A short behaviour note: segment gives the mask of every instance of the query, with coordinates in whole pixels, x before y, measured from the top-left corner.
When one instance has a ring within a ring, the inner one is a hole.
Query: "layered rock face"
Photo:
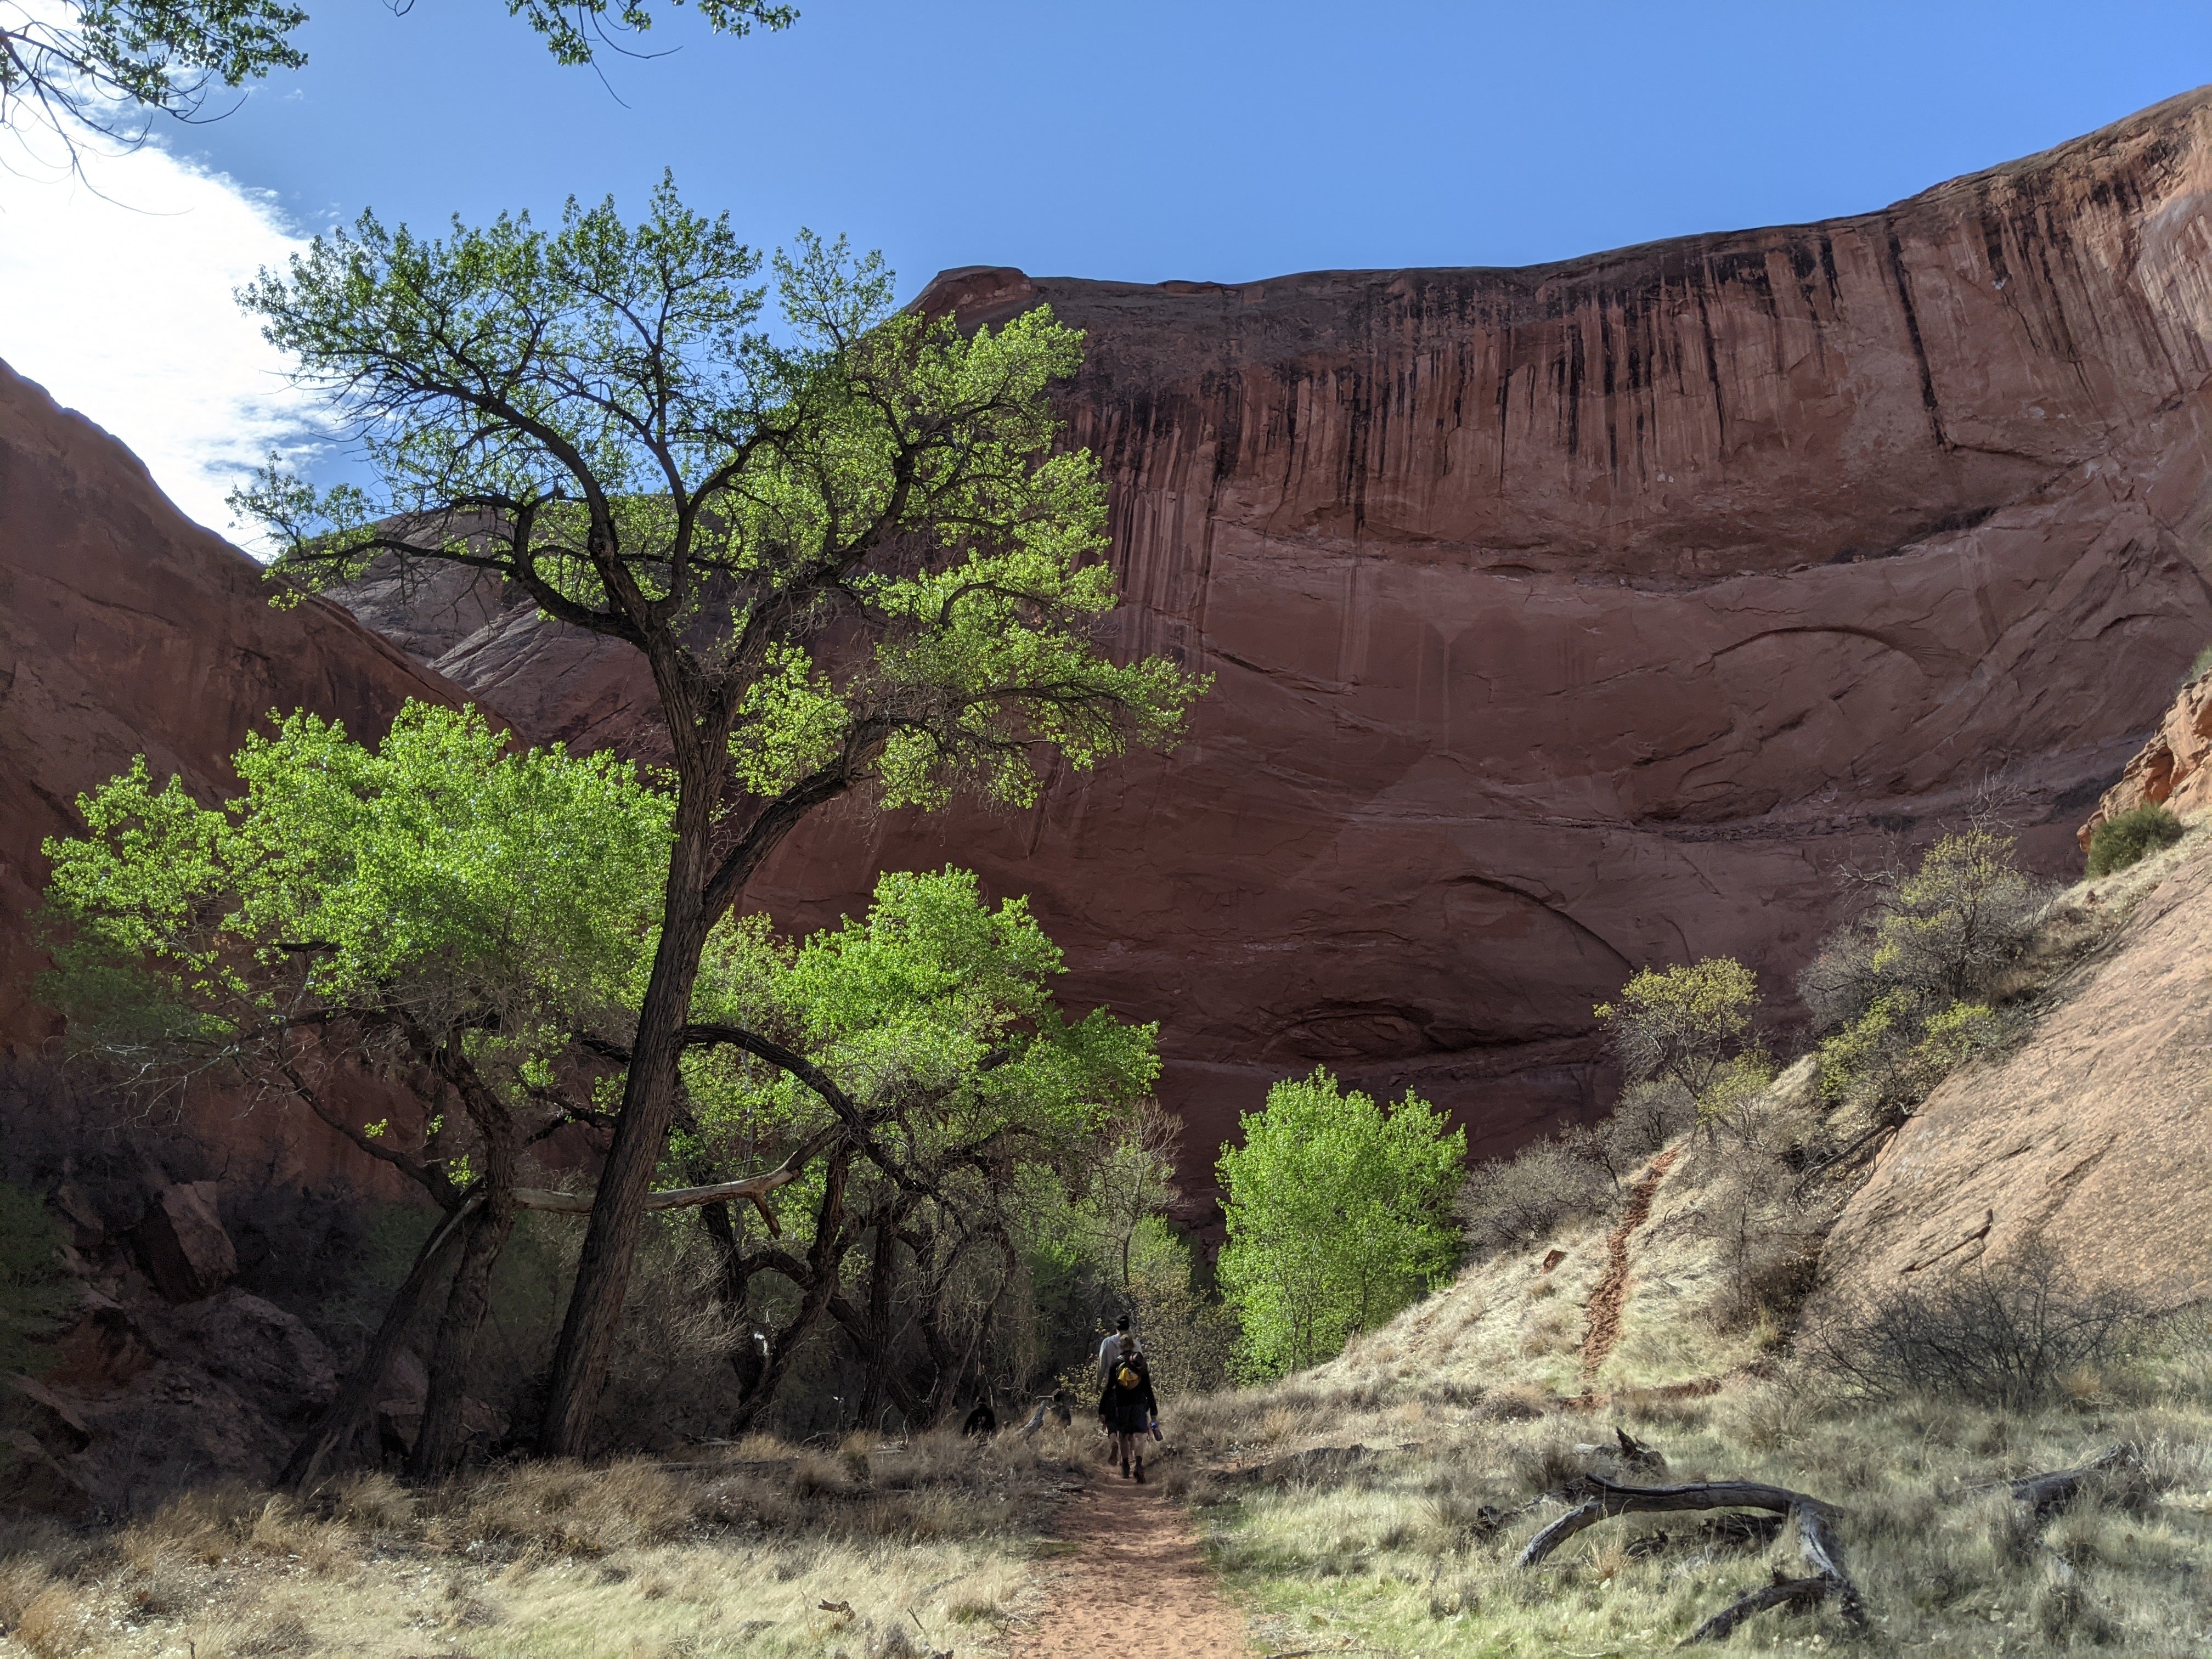
[[[1217,678],[1182,751],[1056,781],[1036,811],[1006,817],[841,815],[797,838],[755,885],[753,900],[798,925],[858,907],[877,867],[972,864],[996,891],[1024,892],[1071,955],[1070,996],[1162,1022],[1166,1098],[1190,1119],[1193,1179],[1270,1079],[1324,1062],[1372,1087],[1414,1087],[1455,1109],[1493,1149],[1599,1102],[1603,1079],[1589,1006],[1639,965],[1734,952],[1778,996],[1837,909],[1836,871],[1923,835],[1993,781],[2030,822],[2030,856],[2055,872],[2073,858],[2071,829],[2138,746],[2212,622],[2203,569],[2212,359],[2212,99],[2192,94],[2058,150],[1943,185],[1883,211],[1821,224],[1679,240],[1534,269],[1328,272],[1238,284],[1121,285],[975,269],[942,276],[918,303],[985,324],[1043,302],[1090,334],[1087,365],[1064,399],[1072,439],[1099,454],[1111,482],[1123,649],[1167,651]],[[440,666],[542,736],[652,749],[650,686],[620,654],[512,611],[428,640]]]
[[[156,778],[177,774],[204,801],[237,787],[227,758],[270,710],[311,709],[378,735],[408,697],[456,702],[462,694],[327,601],[276,611],[254,562],[179,514],[124,446],[0,363],[0,1053],[25,1054],[54,1035],[54,1020],[31,997],[42,958],[29,931],[48,870],[40,850],[44,838],[82,830],[75,799],[146,754]],[[388,1187],[387,1173],[325,1129],[267,1111],[246,1119],[243,1101],[206,1099],[191,1103],[190,1131],[206,1145],[231,1146],[257,1168],[272,1160],[307,1182],[339,1176],[373,1189]]]
[[[2199,812],[2212,805],[2212,675],[2194,679],[2184,688],[2149,742],[2130,761],[2119,782],[2104,794],[2093,815],[2077,830],[2077,843],[2087,853],[2096,830],[2107,820],[2142,806],[2164,805],[2177,814]]]

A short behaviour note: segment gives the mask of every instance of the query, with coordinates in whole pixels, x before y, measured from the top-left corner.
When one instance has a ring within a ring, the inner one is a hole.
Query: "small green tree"
[[[1262,1110],[1242,1115],[1243,1146],[1224,1146],[1217,1166],[1224,1191],[1227,1241],[1218,1261],[1218,1279],[1242,1324],[1240,1362],[1253,1376],[1275,1376],[1317,1363],[1339,1351],[1352,1336],[1383,1322],[1449,1273],[1460,1243],[1449,1209],[1465,1170],[1465,1130],[1446,1131],[1443,1115],[1413,1094],[1387,1108],[1360,1091],[1345,1091],[1324,1067],[1306,1077],[1273,1085]]]
[[[1596,1006],[1594,1015],[1608,1031],[1623,1068],[1624,1086],[1606,1141],[1614,1163],[1639,1160],[1660,1150],[1688,1120],[1711,1125],[1721,1112],[1763,1086],[1771,1075],[1753,1023],[1759,1004],[1755,974],[1733,957],[1718,957],[1662,969],[1644,969],[1632,977],[1614,1000]]]
[[[203,807],[175,777],[156,788],[144,759],[80,803],[88,833],[46,843],[52,867],[43,916],[57,967],[40,981],[40,996],[70,1018],[70,1040],[156,1095],[203,1076],[301,1102],[333,1129],[420,1183],[454,1223],[432,1237],[460,1251],[432,1353],[431,1393],[416,1450],[418,1470],[439,1474],[457,1451],[465,1368],[486,1309],[489,1275],[513,1226],[520,1151],[540,1127],[592,1116],[584,1077],[592,1037],[625,1030],[665,877],[670,802],[611,754],[578,759],[557,749],[518,752],[479,715],[410,703],[374,748],[353,742],[338,725],[301,714],[250,738],[232,762],[245,791],[225,805]],[[331,1073],[363,1065],[416,1093],[419,1122],[364,1124],[339,1107]]]
[[[867,915],[799,942],[781,939],[757,919],[726,919],[709,943],[684,1066],[690,1119],[672,1140],[668,1165],[678,1178],[698,1182],[822,1146],[821,1162],[760,1205],[761,1228],[712,1206],[704,1214],[725,1262],[720,1298],[747,1327],[734,1360],[746,1391],[735,1427],[750,1426],[769,1406],[793,1358],[826,1319],[842,1338],[860,1377],[847,1404],[870,1422],[887,1406],[909,1424],[927,1424],[978,1378],[1020,1273],[1029,1214],[1047,1189],[1064,1205],[1149,1096],[1158,1072],[1154,1027],[1119,1023],[1103,1008],[1069,1021],[1051,994],[1063,957],[1018,898],[988,904],[972,872],[884,874]],[[783,1313],[769,1318],[763,1289],[778,1282],[788,1291]]]
[[[1615,1000],[1595,1006],[1595,1016],[1609,1032],[1627,1077],[1634,1082],[1657,1080],[1671,1083],[1692,1102],[1704,1097],[1736,1059],[1755,1046],[1752,1019],[1759,1003],[1755,974],[1732,957],[1718,957],[1658,970],[1645,969],[1630,978]]]
[[[541,1444],[555,1454],[585,1450],[653,1175],[678,1108],[692,994],[709,935],[771,853],[820,806],[856,791],[932,808],[964,790],[1006,803],[1033,802],[1050,755],[1080,770],[1138,744],[1169,745],[1200,684],[1164,659],[1116,662],[1101,646],[1102,623],[1118,601],[1105,548],[1106,493],[1093,457],[1058,453],[1050,389],[1080,362],[1081,338],[1041,310],[975,331],[893,308],[889,273],[810,237],[775,265],[789,339],[759,331],[761,259],[720,219],[692,213],[664,179],[642,223],[572,203],[554,234],[514,217],[428,241],[368,217],[252,285],[245,303],[358,429],[380,491],[316,490],[273,471],[241,501],[283,544],[277,576],[309,586],[357,578],[377,559],[406,571],[443,562],[497,573],[558,622],[636,650],[653,678],[676,787],[672,852],[653,966],[642,987],[613,1136],[558,1347]]]

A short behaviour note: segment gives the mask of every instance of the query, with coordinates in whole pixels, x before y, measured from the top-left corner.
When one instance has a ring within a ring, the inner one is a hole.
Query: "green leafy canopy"
[[[1133,741],[1166,741],[1198,684],[1158,659],[1116,666],[1092,638],[1117,596],[1105,564],[1105,493],[1091,456],[1049,453],[1057,426],[1045,393],[1080,363],[1081,337],[1040,310],[964,337],[951,321],[894,312],[882,262],[805,234],[772,271],[792,342],[778,345],[761,328],[763,260],[718,218],[692,213],[664,179],[642,222],[571,202],[552,234],[518,215],[428,240],[367,216],[245,289],[240,299],[353,422],[382,495],[343,485],[319,493],[273,465],[238,501],[280,538],[279,575],[313,586],[357,578],[376,557],[455,561],[501,572],[557,619],[632,642],[651,658],[664,696],[720,745],[734,783],[759,800],[875,775],[890,803],[939,804],[963,782],[1016,803],[1034,798],[1039,744],[1085,768]]]
[[[143,756],[122,775],[79,801],[88,834],[46,843],[53,866],[43,918],[57,965],[40,993],[70,1017],[74,1041],[151,1065],[244,1062],[297,1027],[336,1020],[434,1043],[461,1032],[481,1046],[503,1045],[517,1065],[593,1019],[615,1024],[648,940],[666,870],[668,800],[612,756],[572,757],[558,747],[515,753],[480,714],[410,703],[374,750],[311,714],[275,718],[273,732],[252,735],[233,761],[245,790],[222,806],[202,807],[175,777],[156,788]]]
[[[696,1018],[772,1034],[818,1064],[885,1133],[902,1168],[938,1173],[948,1155],[1065,1168],[1079,1161],[1098,1129],[1149,1096],[1158,1073],[1154,1025],[1122,1024],[1102,1007],[1072,1023],[1060,1013],[1051,984],[1064,970],[1060,954],[1018,897],[988,905],[973,872],[950,867],[939,872],[889,872],[879,878],[868,915],[796,942],[779,939],[760,917],[726,920],[711,939],[693,1006]],[[696,1049],[684,1062],[693,1123],[675,1139],[672,1157],[695,1178],[708,1170],[744,1167],[828,1127],[830,1115],[817,1094],[784,1072],[733,1048]],[[805,1187],[785,1200],[808,1199]]]

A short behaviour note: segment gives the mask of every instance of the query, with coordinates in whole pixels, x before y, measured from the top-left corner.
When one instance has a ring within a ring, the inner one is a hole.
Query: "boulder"
[[[77,1407],[42,1382],[23,1375],[0,1378],[0,1382],[15,1394],[17,1413],[27,1419],[28,1430],[44,1444],[69,1454],[84,1449],[90,1441],[90,1432]]]
[[[29,1513],[75,1522],[93,1520],[100,1508],[90,1492],[29,1433],[18,1430],[0,1431],[0,1512]]]
[[[200,1356],[204,1369],[278,1420],[295,1420],[311,1414],[328,1403],[337,1386],[337,1367],[329,1348],[301,1320],[263,1298],[234,1288],[179,1314],[191,1349]]]
[[[139,1321],[118,1302],[89,1289],[83,1295],[78,1318],[55,1343],[53,1362],[45,1374],[46,1382],[76,1395],[98,1396],[120,1394],[161,1358],[160,1349]]]
[[[236,1252],[219,1218],[217,1183],[204,1182],[171,1184],[156,1192],[136,1231],[140,1255],[152,1279],[163,1296],[180,1304],[210,1297],[237,1273]]]

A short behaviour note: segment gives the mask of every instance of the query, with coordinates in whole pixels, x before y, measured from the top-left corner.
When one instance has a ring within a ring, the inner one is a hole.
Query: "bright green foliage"
[[[374,750],[352,741],[337,724],[297,714],[250,738],[234,760],[245,792],[220,807],[201,807],[174,777],[157,789],[143,761],[81,802],[87,835],[46,842],[53,866],[45,915],[57,963],[40,994],[70,1016],[73,1042],[179,1076],[220,1062],[267,1078],[298,1059],[301,1027],[349,1029],[362,1047],[420,1054],[451,1040],[507,1069],[519,1088],[584,1026],[619,1031],[640,962],[647,956],[667,860],[668,802],[611,757],[572,757],[558,748],[517,752],[480,715],[410,703]]]
[[[478,563],[505,572],[556,617],[631,641],[674,673],[737,786],[763,802],[873,775],[890,803],[937,804],[963,783],[1014,803],[1035,797],[1039,743],[1078,767],[1173,732],[1194,684],[1159,659],[1116,666],[1096,648],[1093,626],[1116,602],[1105,545],[1105,489],[1091,456],[1049,453],[1057,425],[1045,393],[1079,366],[1082,338],[1041,310],[965,337],[950,321],[894,312],[882,264],[805,235],[774,272],[793,348],[759,332],[761,259],[720,219],[690,213],[665,179],[641,223],[571,203],[554,234],[514,216],[428,241],[366,216],[246,290],[246,303],[361,428],[382,498],[343,485],[321,495],[272,471],[240,502],[283,538],[279,573],[311,586],[356,577],[379,554]],[[427,514],[403,536],[378,515]],[[866,648],[830,647],[860,625]],[[447,536],[421,533],[452,511]]]
[[[1154,1026],[1123,1024],[1102,1008],[1072,1024],[1060,1013],[1050,984],[1064,969],[1060,951],[1037,927],[1023,898],[987,904],[973,872],[951,868],[939,873],[884,873],[868,915],[793,945],[775,936],[759,918],[731,919],[714,932],[693,1006],[697,1020],[741,1025],[784,1042],[823,1069],[876,1123],[901,1168],[939,1178],[963,1161],[977,1176],[1022,1164],[1066,1168],[1082,1158],[1105,1123],[1148,1096],[1158,1073]],[[829,1109],[811,1088],[735,1048],[696,1048],[684,1064],[697,1127],[678,1139],[675,1154],[692,1170],[757,1169],[760,1159],[829,1126]],[[800,1226],[813,1189],[799,1182],[779,1196]],[[1003,1195],[977,1189],[975,1201],[996,1214]]]
[[[76,1290],[61,1267],[62,1237],[37,1198],[21,1188],[0,1181],[0,1376],[36,1368],[36,1343],[56,1334],[61,1316],[76,1299]],[[4,1404],[4,1388],[0,1386],[0,1404]]]
[[[2134,808],[2100,823],[2092,833],[2085,873],[2094,878],[2128,868],[2150,854],[2179,842],[2185,830],[2179,818],[2165,805],[2153,804]]]
[[[1634,1082],[1665,1079],[1694,1099],[1701,1098],[1727,1065],[1753,1042],[1752,1020],[1759,1002],[1756,975],[1732,957],[1705,958],[1689,965],[1639,971],[1625,985],[1617,1000],[1596,1006],[1595,1016],[1611,1033],[1628,1077]]]
[[[861,1358],[856,1409],[941,1412],[970,1361],[1019,1382],[1039,1356],[1024,1264],[1042,1261],[1101,1150],[1149,1093],[1158,1073],[1153,1026],[1123,1025],[1103,1008],[1070,1022],[1051,997],[1062,957],[1018,898],[988,905],[970,872],[883,875],[867,916],[792,943],[754,919],[723,922],[710,940],[692,1010],[701,1025],[741,1027],[798,1050],[848,1097],[861,1119],[770,1200],[782,1238],[765,1241],[738,1224],[721,1232],[726,1284],[767,1285],[732,1295],[746,1318],[774,1327],[767,1348],[777,1376],[827,1307]],[[691,1119],[671,1140],[671,1178],[701,1182],[757,1169],[834,1130],[840,1119],[818,1092],[734,1044],[694,1048],[683,1064]],[[749,1397],[747,1410],[764,1410],[774,1381]]]
[[[806,236],[773,264],[788,344],[760,331],[762,259],[718,219],[687,210],[665,179],[641,223],[571,203],[552,234],[515,216],[427,240],[368,216],[250,286],[242,300],[359,435],[380,491],[316,491],[271,468],[239,505],[273,527],[283,548],[275,574],[304,586],[350,579],[382,557],[404,571],[428,561],[496,572],[559,622],[628,643],[653,674],[678,793],[661,935],[641,1001],[614,1139],[556,1359],[541,1443],[570,1455],[584,1448],[637,1235],[636,1205],[678,1111],[689,1006],[713,927],[738,907],[761,863],[817,808],[852,791],[932,807],[963,788],[1015,805],[1036,799],[1048,762],[1084,770],[1135,744],[1166,747],[1202,684],[1162,659],[1116,663],[1099,645],[1116,593],[1106,563],[1106,492],[1093,457],[1059,453],[1049,389],[1079,363],[1081,338],[1042,310],[964,335],[952,319],[896,311],[882,262]]]
[[[1224,1147],[1217,1165],[1226,1195],[1226,1242],[1218,1267],[1220,1284],[1243,1323],[1241,1362],[1255,1376],[1274,1376],[1317,1363],[1338,1352],[1351,1337],[1386,1320],[1449,1274],[1457,1258],[1459,1238],[1450,1219],[1450,1204],[1464,1174],[1466,1133],[1446,1130],[1443,1114],[1413,1095],[1388,1109],[1360,1091],[1343,1091],[1333,1074],[1318,1066],[1310,1076],[1273,1085],[1263,1110],[1242,1115],[1243,1146]]]

